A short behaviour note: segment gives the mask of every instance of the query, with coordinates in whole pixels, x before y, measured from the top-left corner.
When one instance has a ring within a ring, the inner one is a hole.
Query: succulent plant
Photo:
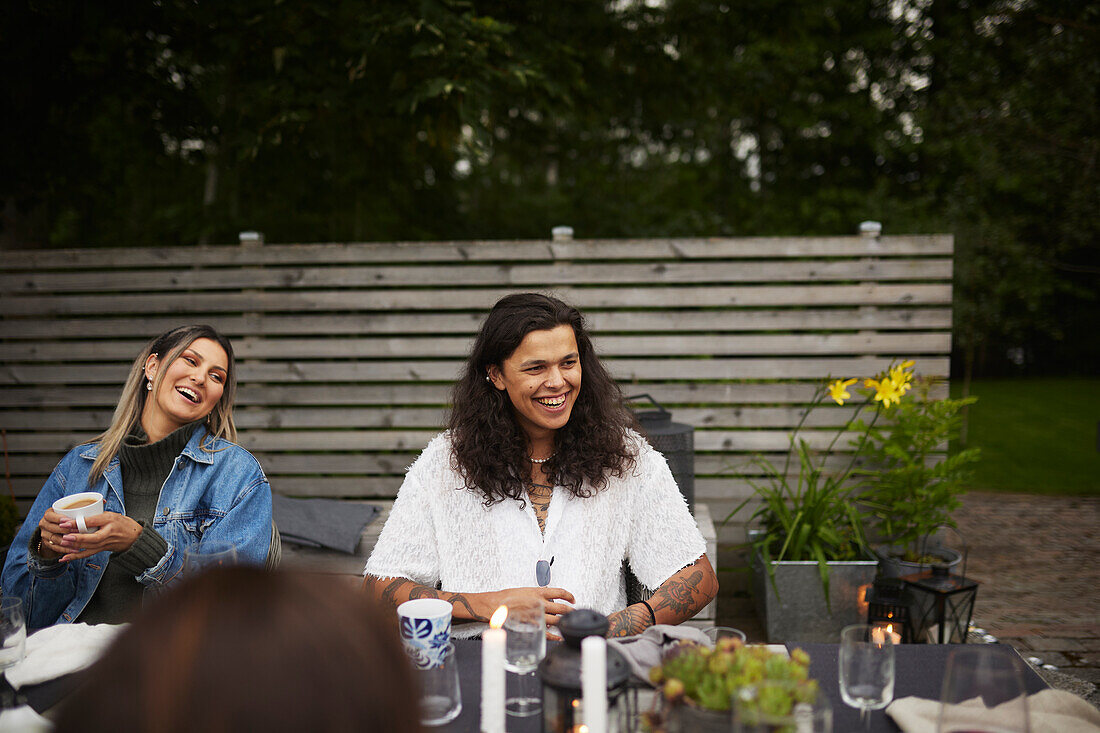
[[[809,657],[801,648],[792,651],[789,658],[770,652],[765,647],[745,646],[738,639],[722,639],[714,649],[682,640],[667,651],[661,664],[650,671],[650,679],[661,691],[668,704],[692,704],[715,711],[730,710],[732,695],[739,690],[766,681],[790,683],[784,690],[770,689],[756,701],[763,713],[780,714],[788,712],[795,703],[814,699],[817,693],[817,682],[808,677]]]

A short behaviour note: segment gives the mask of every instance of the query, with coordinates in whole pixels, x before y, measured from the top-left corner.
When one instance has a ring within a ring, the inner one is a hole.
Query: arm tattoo
[[[640,604],[634,604],[622,610],[614,613],[609,618],[608,638],[627,636],[642,633],[649,625],[649,612]]]
[[[708,574],[697,568],[694,563],[673,575],[661,585],[650,600],[655,612],[667,608],[673,616],[668,622],[679,623],[689,619],[701,610],[717,593],[717,583],[713,574]]]
[[[464,595],[456,593],[453,593],[444,599],[449,601],[453,604],[460,605],[467,611],[473,620],[487,623],[489,619],[485,617],[478,615]]]
[[[486,622],[489,620],[476,614],[469,600],[462,594],[441,591],[405,578],[397,577],[387,584],[378,597],[384,604],[395,607],[406,599],[398,596],[407,589],[407,601],[422,598],[437,598],[446,600],[465,609],[473,620]],[[380,579],[365,575],[364,588],[372,592],[376,592]]]

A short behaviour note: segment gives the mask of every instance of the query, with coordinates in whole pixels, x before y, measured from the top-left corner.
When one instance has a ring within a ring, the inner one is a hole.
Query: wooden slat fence
[[[2,252],[0,271],[0,426],[5,430],[12,485],[24,509],[63,452],[106,427],[129,363],[146,339],[176,324],[208,322],[232,337],[239,361],[238,424],[242,443],[260,457],[275,490],[291,496],[394,497],[405,468],[442,425],[449,392],[482,316],[498,297],[519,290],[551,291],[585,311],[599,351],[628,394],[648,392],[696,429],[696,496],[718,519],[750,492],[744,467],[753,451],[779,457],[817,386],[827,376],[868,376],[898,359],[916,358],[920,374],[947,377],[950,347],[953,239],[937,236],[327,244]],[[849,408],[827,407],[814,412],[805,435],[818,445],[848,418]],[[738,539],[743,529],[734,522],[719,534],[725,540]]]

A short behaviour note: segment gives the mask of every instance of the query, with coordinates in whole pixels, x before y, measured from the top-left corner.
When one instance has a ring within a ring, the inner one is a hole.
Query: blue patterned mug
[[[439,599],[415,599],[401,604],[397,607],[401,637],[407,651],[415,666],[422,669],[438,667],[443,663],[450,640],[450,634],[452,615],[452,603]]]

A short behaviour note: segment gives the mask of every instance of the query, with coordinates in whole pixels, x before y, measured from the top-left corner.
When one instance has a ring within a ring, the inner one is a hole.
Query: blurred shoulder
[[[409,471],[419,470],[438,471],[451,470],[454,451],[452,437],[448,430],[432,438],[410,467]]]

